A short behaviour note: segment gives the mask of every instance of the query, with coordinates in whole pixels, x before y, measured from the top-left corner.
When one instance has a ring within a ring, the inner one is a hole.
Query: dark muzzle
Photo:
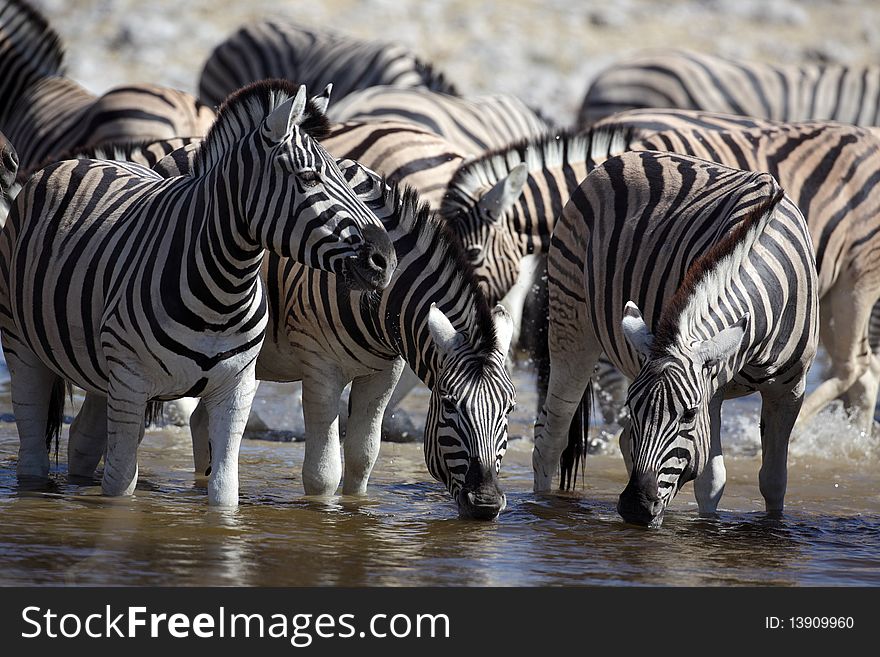
[[[628,484],[619,497],[617,509],[622,518],[627,522],[639,525],[656,527],[661,524],[665,505],[659,495],[659,484],[657,474],[653,472],[645,472],[643,473],[633,473]]]
[[[354,288],[372,291],[380,291],[387,287],[397,266],[397,257],[392,242],[385,231],[375,226],[366,226],[361,230],[365,241],[358,249],[358,254],[347,262],[349,279]]]
[[[506,497],[499,487],[497,477],[493,468],[487,467],[474,457],[470,462],[464,485],[457,497],[460,518],[487,520],[491,520],[496,518],[504,508],[506,504]]]

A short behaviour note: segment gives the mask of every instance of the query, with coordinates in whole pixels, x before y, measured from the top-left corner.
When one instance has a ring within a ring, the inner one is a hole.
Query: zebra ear
[[[636,304],[632,301],[628,301],[625,307],[621,324],[624,335],[627,340],[636,350],[642,356],[647,357],[650,351],[654,338],[648,329],[644,321],[641,313]]]
[[[306,105],[306,89],[304,85],[301,85],[298,90],[296,96],[285,101],[268,115],[265,120],[269,131],[270,137],[275,141],[280,141],[284,139],[290,131],[292,127],[301,121]]]
[[[326,115],[333,84],[329,83],[322,92],[321,94],[314,96],[311,100],[319,114]]]
[[[432,338],[440,351],[444,356],[452,352],[461,344],[463,337],[456,330],[449,320],[442,311],[437,308],[435,303],[432,303],[429,311],[428,320],[428,327]]]
[[[493,224],[499,222],[505,211],[513,205],[522,193],[528,176],[528,166],[524,162],[515,166],[505,177],[500,180],[487,192],[481,197],[478,203],[480,207],[485,209]]]
[[[513,333],[513,322],[511,316],[505,307],[498,303],[493,310],[492,314],[494,322],[497,340],[496,346],[502,354],[506,354],[509,350]]]
[[[694,347],[697,356],[704,364],[711,365],[726,360],[737,352],[743,340],[750,317],[750,313],[745,313],[743,317],[731,326],[724,329],[711,338],[697,343]]]

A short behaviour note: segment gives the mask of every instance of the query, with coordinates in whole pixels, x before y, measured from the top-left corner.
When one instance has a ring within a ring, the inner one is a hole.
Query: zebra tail
[[[47,452],[51,452],[53,440],[54,442],[54,454],[57,468],[59,455],[59,448],[60,436],[63,424],[65,400],[65,392],[72,397],[72,386],[59,377],[55,379],[50,395],[47,418],[46,431],[45,435]]]
[[[573,417],[569,430],[569,438],[567,447],[563,452],[560,459],[560,470],[561,474],[560,485],[561,490],[571,490],[577,479],[578,471],[581,471],[582,478],[585,470],[587,449],[589,442],[589,435],[590,419],[593,402],[593,388],[591,380],[587,385],[580,403]]]
[[[164,425],[164,403],[160,401],[151,401],[147,403],[145,418],[145,427],[149,427],[152,425],[160,426]]]

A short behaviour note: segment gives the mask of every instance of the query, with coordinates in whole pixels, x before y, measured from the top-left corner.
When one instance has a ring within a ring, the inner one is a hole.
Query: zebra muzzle
[[[657,527],[661,524],[666,504],[659,495],[659,482],[656,473],[650,472],[636,473],[634,472],[626,487],[619,497],[617,508],[618,512],[625,521],[632,524],[653,527]]]
[[[379,228],[371,226],[365,226],[362,231],[365,240],[359,247],[356,256],[346,261],[349,280],[354,288],[372,291],[384,290],[390,282],[397,265],[397,257],[392,243],[386,232]]]

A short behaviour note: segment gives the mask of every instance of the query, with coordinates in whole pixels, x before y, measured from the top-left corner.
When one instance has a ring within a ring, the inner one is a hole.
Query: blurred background
[[[869,0],[621,0],[610,2],[575,0],[509,0],[489,3],[464,0],[191,0],[33,0],[50,19],[67,46],[68,74],[95,93],[126,82],[154,82],[194,92],[202,65],[214,46],[245,22],[272,16],[286,16],[305,25],[330,27],[361,38],[393,40],[404,44],[438,65],[464,93],[501,92],[514,93],[563,125],[572,122],[592,76],[621,56],[649,47],[685,47],[734,57],[764,60],[777,63],[824,62],[876,64],[880,50],[880,2]]]

